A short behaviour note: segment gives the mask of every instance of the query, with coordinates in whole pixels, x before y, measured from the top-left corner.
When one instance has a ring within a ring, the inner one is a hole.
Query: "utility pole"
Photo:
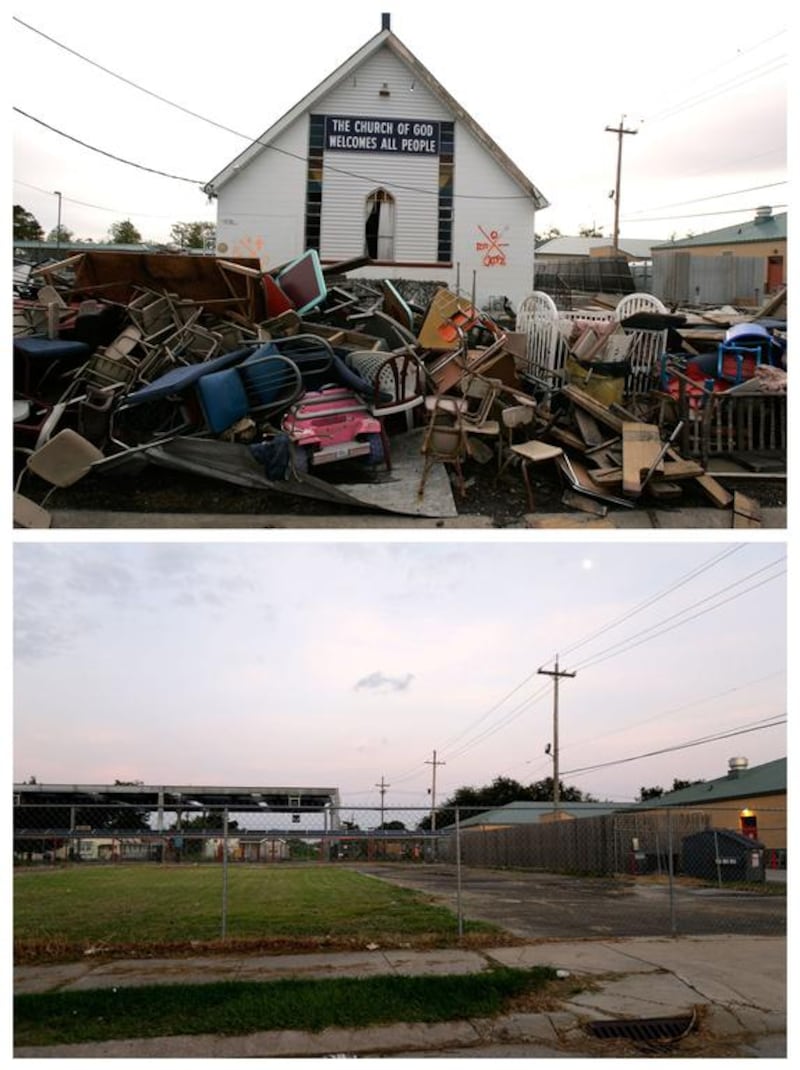
[[[431,832],[435,831],[436,825],[436,772],[437,766],[447,764],[442,761],[437,761],[437,753],[434,749],[433,754],[432,761],[427,761],[424,763],[432,765],[431,811]]]
[[[619,214],[621,179],[622,151],[623,135],[628,134],[635,135],[639,131],[623,128],[624,114],[618,127],[605,126],[606,132],[616,133],[618,137],[618,143],[616,177],[616,184],[614,192],[614,220],[613,247],[615,252],[619,253]]]
[[[56,249],[59,250],[61,241],[61,216],[62,194],[60,191],[54,191],[54,195],[58,198],[57,224],[56,233]]]
[[[553,762],[553,803],[554,813],[557,809],[559,802],[559,738],[558,734],[559,694],[559,681],[561,677],[575,677],[577,672],[569,672],[559,669],[558,655],[556,655],[554,670],[539,669],[537,673],[553,677],[554,685],[553,730],[552,752]]]
[[[381,783],[374,785],[379,788],[381,797],[381,816],[380,827],[383,828],[384,822],[384,796],[387,788],[391,786],[391,785],[385,783],[385,779],[382,775]]]

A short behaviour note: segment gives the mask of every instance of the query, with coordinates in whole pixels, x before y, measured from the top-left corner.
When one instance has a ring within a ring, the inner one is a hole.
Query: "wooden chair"
[[[531,403],[505,406],[500,413],[501,422],[506,433],[505,437],[498,452],[498,478],[516,456],[511,450],[514,443],[514,434],[517,428],[528,427],[534,421],[535,408]]]
[[[528,471],[529,465],[542,463],[562,456],[563,452],[562,448],[535,439],[519,444],[515,444],[510,447],[511,454],[519,458],[528,498],[529,511],[533,512],[535,504],[533,491]]]
[[[389,438],[386,428],[387,418],[400,413],[405,413],[406,430],[410,431],[414,428],[415,410],[425,404],[425,369],[415,353],[407,350],[399,350],[388,354],[381,350],[353,351],[347,356],[347,365],[371,387],[371,395],[366,398],[370,413],[380,422],[386,468],[391,469],[391,455]]]
[[[421,447],[421,451],[424,457],[424,468],[418,491],[418,497],[423,498],[425,485],[431,468],[437,462],[451,465],[455,471],[460,495],[463,499],[466,493],[461,464],[467,452],[466,434],[461,414],[451,407],[434,405]]]
[[[500,380],[493,379],[477,374],[470,374],[461,381],[462,392],[468,406],[462,416],[466,436],[475,436],[481,439],[487,438],[492,440],[492,447],[499,468],[502,444],[500,422],[492,416],[497,398],[502,384]],[[476,449],[472,453],[479,454]]]

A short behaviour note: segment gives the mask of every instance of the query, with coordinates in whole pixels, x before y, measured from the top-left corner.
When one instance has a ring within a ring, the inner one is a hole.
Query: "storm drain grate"
[[[693,1026],[695,1017],[689,1016],[642,1019],[602,1020],[589,1023],[587,1027],[592,1036],[604,1039],[620,1038],[641,1041],[674,1040],[686,1035]]]

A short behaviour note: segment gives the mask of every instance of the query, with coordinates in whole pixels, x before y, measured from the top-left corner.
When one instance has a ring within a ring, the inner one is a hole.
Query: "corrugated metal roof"
[[[553,814],[553,802],[518,801],[503,806],[484,811],[479,814],[459,820],[460,827],[471,827],[485,825],[514,825],[538,823],[542,816]],[[595,802],[559,802],[559,810],[574,818],[592,816],[600,816],[631,808],[631,803]]]
[[[787,236],[787,212],[752,220],[746,223],[738,224],[671,242],[653,245],[654,250],[666,250],[725,244],[739,244],[755,242],[785,240]]]
[[[728,775],[665,794],[640,804],[644,808],[701,804],[720,800],[786,792],[787,788],[787,761],[785,757],[771,762],[738,771],[735,775]]]
[[[591,250],[613,246],[613,239],[609,237],[590,237],[560,236],[549,239],[536,247],[536,255],[557,256],[590,256]],[[643,239],[627,239],[619,237],[619,249],[623,254],[640,259],[648,259],[651,254],[651,248],[658,244],[657,240]]]

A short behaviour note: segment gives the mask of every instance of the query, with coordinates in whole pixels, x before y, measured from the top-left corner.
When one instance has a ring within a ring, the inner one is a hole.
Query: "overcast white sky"
[[[562,681],[560,695],[560,778],[600,799],[633,800],[643,785],[670,787],[674,778],[711,779],[726,774],[729,757],[743,755],[754,765],[786,755],[786,727],[763,727],[786,716],[786,588],[784,543],[595,542],[351,541],[328,543],[313,539],[293,542],[19,542],[14,546],[15,686],[14,779],[64,783],[111,783],[116,779],[192,785],[270,785],[339,787],[346,807],[380,805],[379,782],[385,777],[387,807],[427,807],[434,749],[438,762],[437,801],[464,784],[483,785],[502,774],[528,784],[553,773],[545,748],[552,738],[552,680],[536,670],[555,665],[578,674]],[[727,739],[678,749],[701,738],[732,733]]]
[[[54,0],[15,0],[7,32],[12,104],[33,118],[14,112],[13,202],[32,212],[47,233],[57,224],[58,190],[62,193],[62,223],[77,238],[105,239],[112,224],[130,218],[145,240],[168,240],[172,223],[216,219],[200,187],[379,30],[381,11],[392,13],[392,30],[525,172],[552,204],[536,218],[540,233],[557,226],[565,235],[592,224],[612,235],[617,137],[604,129],[621,123],[639,133],[624,137],[621,236],[660,239],[705,231],[750,219],[757,205],[787,204],[786,98],[790,4],[782,0],[760,7],[747,0],[672,0],[667,4],[627,0],[525,4],[515,0],[495,0],[481,8],[415,0],[306,0],[298,5],[243,1],[229,6],[181,0],[144,0],[125,8],[97,0],[68,4]],[[119,80],[87,61],[236,133],[225,132]],[[137,169],[81,146],[76,141],[141,166]],[[159,177],[140,168],[165,172],[177,178]]]

